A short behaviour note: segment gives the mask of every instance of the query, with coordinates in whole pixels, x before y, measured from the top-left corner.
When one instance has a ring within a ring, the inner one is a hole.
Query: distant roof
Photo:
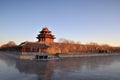
[[[22,43],[18,46],[24,47],[22,46],[27,47],[35,47],[42,48],[46,48],[51,47],[47,45],[39,42],[29,42],[27,41]]]
[[[40,35],[39,33],[37,37],[36,36],[37,39],[42,38],[48,38],[55,39],[55,36],[51,34],[51,30],[50,32],[47,27],[45,27],[41,30],[43,31],[40,31]]]
[[[41,30],[45,31],[49,31],[47,27],[46,27]]]
[[[42,28],[43,29],[39,32],[42,33],[46,32],[51,33],[51,31],[46,27]]]

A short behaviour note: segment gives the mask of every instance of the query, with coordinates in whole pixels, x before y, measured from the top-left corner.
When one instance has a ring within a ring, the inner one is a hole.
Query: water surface
[[[0,80],[120,80],[120,56],[114,56],[96,57],[91,57],[73,58],[68,58],[56,60],[42,61],[23,60],[21,60],[15,59],[9,56],[2,54],[2,52],[0,52]]]

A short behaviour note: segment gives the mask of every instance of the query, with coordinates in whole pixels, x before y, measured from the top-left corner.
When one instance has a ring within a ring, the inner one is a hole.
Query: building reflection
[[[53,72],[53,67],[48,67],[51,65],[51,61],[26,61],[20,60],[16,63],[16,67],[19,71],[19,72],[27,74],[36,74],[38,76],[38,80],[50,80],[52,76]]]

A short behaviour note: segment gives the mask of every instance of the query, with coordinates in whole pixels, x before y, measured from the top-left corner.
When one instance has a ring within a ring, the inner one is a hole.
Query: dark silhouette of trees
[[[91,42],[91,43],[86,44],[82,44],[79,42],[74,42],[74,41],[62,38],[58,40],[60,41],[59,42],[51,43],[48,45],[50,46],[47,50],[48,53],[52,53],[55,54],[53,53],[67,54],[65,53],[70,54],[84,54],[88,53],[86,54],[91,53],[115,53],[116,51],[116,53],[120,52],[120,47],[112,47],[106,44],[102,45],[100,45],[96,43]],[[0,49],[1,50],[6,50],[19,51],[19,46],[16,45],[14,41],[10,41],[6,44],[3,44]]]
[[[17,50],[18,47],[15,43],[14,41],[10,41],[7,43],[2,45],[0,48],[1,51],[17,51],[18,49]]]
[[[4,48],[16,46],[16,43],[14,41],[10,41],[7,43],[2,45],[1,48]]]
[[[71,41],[73,40],[69,40],[62,38],[58,40],[60,41],[57,43],[53,43],[51,46],[53,46],[53,44],[57,47],[56,51],[55,51],[56,53],[58,49],[59,50],[58,53],[64,53],[73,54],[77,54],[88,53],[86,54],[91,53],[107,53],[116,52],[120,52],[120,47],[115,47],[117,48],[113,47],[112,47],[106,44],[102,45],[100,45],[96,43],[90,42],[92,43],[86,44],[85,45],[80,43],[79,41],[79,43],[77,42]]]

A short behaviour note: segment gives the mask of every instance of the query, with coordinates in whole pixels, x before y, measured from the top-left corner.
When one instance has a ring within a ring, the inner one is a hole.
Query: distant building
[[[41,33],[36,37],[38,40],[37,42],[27,42],[29,41],[21,43],[19,46],[20,50],[18,51],[23,52],[47,52],[47,48],[51,47],[47,44],[52,43],[54,43],[54,39],[55,39],[54,35],[51,34],[51,30],[50,32],[46,26],[45,28],[41,29],[43,30],[39,32]]]
[[[45,28],[41,29],[43,30],[39,32],[41,33],[36,37],[38,40],[37,42],[24,42],[19,45],[20,47],[20,52],[46,52],[47,50],[47,48],[51,47],[47,44],[52,43],[53,43],[55,38],[54,35],[51,34],[51,30],[50,32],[46,26]]]
[[[45,28],[41,29],[43,30],[39,32],[41,33],[36,37],[38,40],[38,42],[43,43],[53,43],[55,38],[54,35],[51,34],[51,30],[50,32],[46,26]]]

